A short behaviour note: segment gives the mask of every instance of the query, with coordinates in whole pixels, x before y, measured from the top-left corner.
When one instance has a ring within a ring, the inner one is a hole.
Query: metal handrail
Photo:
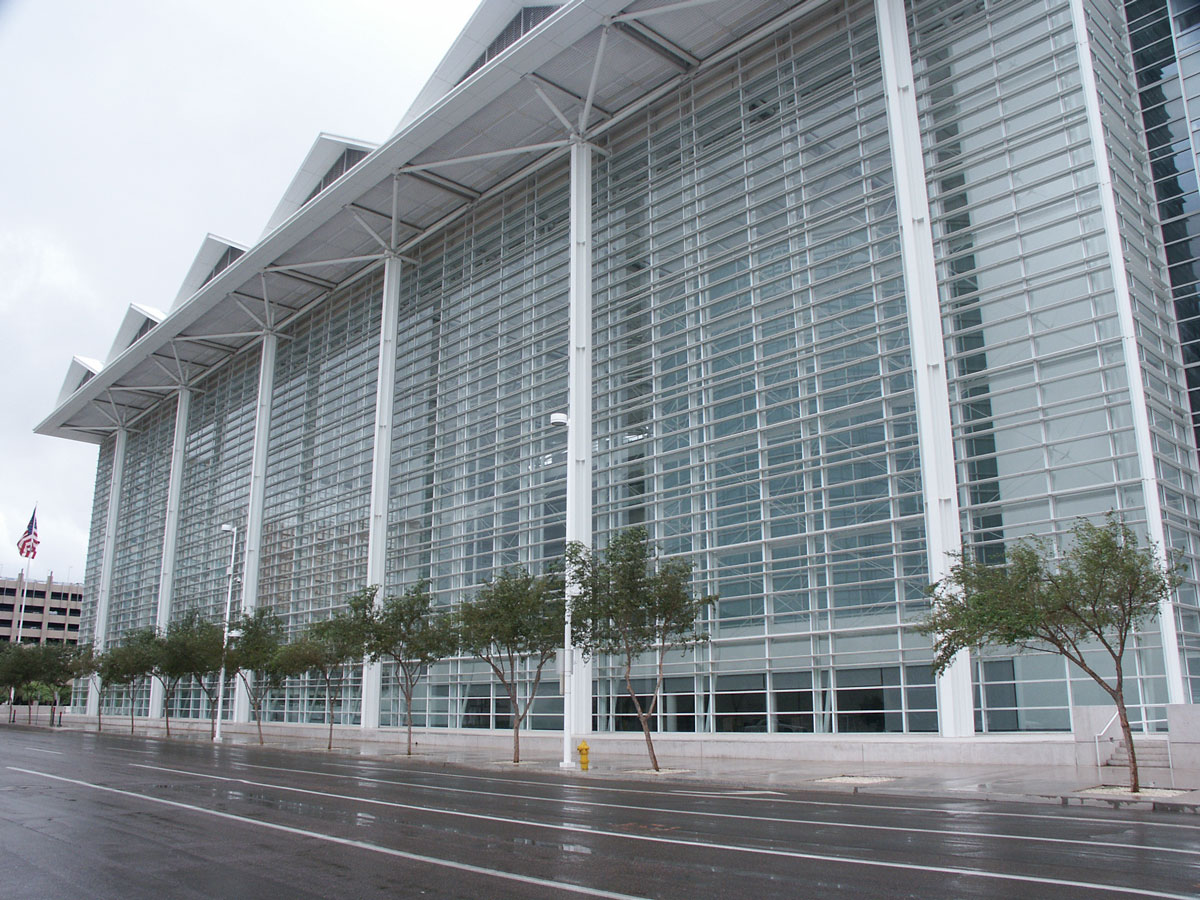
[[[1097,768],[1101,768],[1102,764],[1100,758],[1099,741],[1111,727],[1113,723],[1119,718],[1119,712],[1115,712],[1106,724],[1094,737],[1096,762]]]

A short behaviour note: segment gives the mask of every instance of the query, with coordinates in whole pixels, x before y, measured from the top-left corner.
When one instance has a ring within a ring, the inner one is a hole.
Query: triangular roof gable
[[[89,380],[101,371],[103,364],[99,361],[88,357],[74,356],[69,366],[60,391],[57,403],[61,405],[68,398],[78,390]]]
[[[263,232],[264,236],[270,233],[304,206],[312,197],[314,189],[319,186],[332,167],[348,149],[369,153],[379,145],[328,134],[320,133],[269,220]]]
[[[103,364],[107,365],[119,356],[141,337],[165,318],[165,314],[156,309],[135,304],[130,304],[111,348]]]
[[[396,129],[396,134],[460,83],[480,58],[484,56],[502,33],[525,8],[537,6],[558,6],[562,3],[532,3],[527,0],[485,0],[479,6],[406,112]]]
[[[171,306],[172,311],[179,306],[203,286],[219,271],[245,252],[247,248],[243,245],[209,234],[205,238]]]

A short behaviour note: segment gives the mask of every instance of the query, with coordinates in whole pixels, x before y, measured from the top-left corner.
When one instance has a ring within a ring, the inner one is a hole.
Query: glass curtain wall
[[[550,413],[566,410],[568,245],[567,240],[569,190],[566,165],[557,165],[478,208],[469,217],[419,249],[420,265],[404,269],[398,342],[387,560],[387,590],[395,594],[422,579],[429,579],[437,604],[444,606],[472,597],[478,587],[507,567],[521,565],[535,572],[563,555],[565,534],[565,433],[550,426]],[[510,728],[508,700],[481,662],[458,658],[436,666],[418,689],[414,704],[415,722],[454,727]],[[561,728],[561,696],[552,668],[545,674],[527,728]],[[381,720],[385,725],[404,721],[394,671],[384,666]]]
[[[236,620],[240,610],[240,588],[244,575],[245,518],[250,484],[250,468],[254,437],[260,354],[253,351],[241,354],[199,382],[192,390],[187,424],[174,575],[170,613],[172,622],[194,610],[213,622],[223,623],[229,582],[227,574],[233,535],[220,529],[222,525],[237,526],[237,552],[234,556],[234,586],[230,620]],[[172,697],[172,716],[209,716],[207,696],[196,684],[185,684]]]
[[[128,430],[115,534],[105,537],[114,542],[106,637],[106,646],[114,646],[130,631],[155,625],[156,618],[177,401],[172,397],[147,413]],[[149,685],[144,683],[135,700],[135,711],[139,716],[149,712]],[[128,699],[113,692],[105,698],[106,710],[116,712],[120,703],[128,710]]]
[[[1139,119],[1139,98],[1129,55],[1129,38],[1122,15],[1122,4],[1113,0],[1088,0],[1088,23],[1115,192],[1123,251],[1132,296],[1141,371],[1147,403],[1155,470],[1166,545],[1179,553],[1189,569],[1190,582],[1176,593],[1176,624],[1184,612],[1192,619],[1197,615],[1196,564],[1200,535],[1195,468],[1196,452],[1174,305],[1168,283],[1167,263],[1156,213],[1145,135]],[[1142,635],[1137,662],[1144,678],[1162,673],[1161,630],[1153,626]],[[1165,709],[1153,710],[1154,719],[1165,718]],[[1161,703],[1166,699],[1157,692],[1154,699]],[[1178,654],[1177,645],[1168,650]]]
[[[108,437],[99,447],[89,533],[88,550],[85,567],[83,597],[80,622],[80,643],[91,643],[94,639],[104,550],[107,538],[106,529],[115,451],[115,437]],[[104,648],[97,644],[97,651]]]
[[[948,355],[953,424],[965,539],[985,560],[1003,560],[1003,542],[1030,533],[1065,533],[1079,516],[1099,516],[1115,508],[1144,533],[1145,510],[1112,277],[1069,2],[910,2],[910,29]],[[1097,703],[1093,689],[1061,661],[984,651],[976,661],[977,728],[988,731],[1070,728],[1069,705]],[[1133,652],[1129,672],[1136,672],[1130,705],[1163,703],[1162,652]],[[1158,305],[1148,251],[1142,242],[1143,264],[1131,265],[1135,298],[1152,309]],[[1108,56],[1109,67],[1096,65],[1102,78],[1120,79],[1118,63]],[[1136,185],[1132,168],[1119,167],[1113,177]],[[1157,629],[1143,636],[1142,650],[1154,651]],[[1137,709],[1133,715],[1157,718],[1159,712]],[[1115,137],[1132,140],[1127,127]]]
[[[1196,267],[1200,252],[1200,187],[1197,183],[1195,140],[1190,123],[1200,121],[1200,9],[1191,3],[1168,3],[1164,0],[1128,0],[1125,9],[1154,188],[1189,396],[1193,433],[1200,434],[1200,272]],[[1189,581],[1179,592],[1180,633],[1192,699],[1200,695],[1200,616],[1195,585]],[[1165,486],[1168,533],[1171,546],[1187,547],[1173,520],[1183,505],[1177,491]],[[1169,464],[1169,471],[1182,473],[1180,480],[1193,471],[1188,450],[1181,446],[1182,458]]]
[[[282,331],[277,355],[268,444],[258,604],[274,611],[293,635],[345,605],[348,596],[366,585],[369,513],[383,272],[378,271],[337,292]],[[269,716],[279,721],[324,722],[324,684],[304,678],[290,682],[286,691],[272,699]],[[357,724],[360,716],[361,666],[348,666],[334,710],[335,723]]]
[[[855,1],[828,6],[692,83],[616,134],[596,172],[596,544],[602,546],[621,528],[644,523],[661,549],[694,562],[697,590],[720,595],[710,626],[713,642],[694,657],[672,654],[657,728],[668,731],[807,732],[930,731],[938,727],[927,642],[906,631],[927,580],[910,353],[885,108],[873,4]],[[638,728],[619,667],[602,660],[597,668],[597,727],[603,730]],[[648,695],[657,659],[647,657],[633,674]]]
[[[85,566],[83,592],[78,640],[80,644],[93,644],[99,653],[105,646],[105,640],[95,641],[95,632],[104,548],[107,539],[106,530],[116,440],[114,436],[105,439],[99,446],[89,532],[88,548]],[[80,679],[74,682],[72,692],[72,707],[74,711],[83,711],[86,707],[90,680]]]
[[[155,625],[160,575],[177,400],[173,397],[153,409],[129,429],[126,448],[114,541],[113,572],[108,612],[107,635],[109,644],[118,642],[127,631]]]

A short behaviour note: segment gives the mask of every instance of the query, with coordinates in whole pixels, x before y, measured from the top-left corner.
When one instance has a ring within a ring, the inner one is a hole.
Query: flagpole
[[[23,630],[23,624],[25,613],[26,600],[28,591],[30,560],[27,558],[20,597],[19,610],[15,635],[10,635],[10,641],[14,638],[16,643],[21,643]]]

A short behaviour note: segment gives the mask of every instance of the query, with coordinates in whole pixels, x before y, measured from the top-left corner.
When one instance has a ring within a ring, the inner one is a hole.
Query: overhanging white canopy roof
[[[740,0],[571,0],[465,80],[459,80],[521,6],[511,0],[485,0],[392,137],[316,197],[286,215],[301,182],[312,184],[312,153],[280,207],[285,217],[256,244],[176,303],[158,325],[109,359],[100,370],[83,380],[83,367],[74,364],[57,407],[35,432],[97,443],[115,429],[128,426],[160,399],[165,386],[187,385],[305,307],[379,263],[391,245],[411,256],[423,238],[447,225],[478,201],[565,154],[570,135],[587,108],[584,138],[594,138],[701,71],[733,55],[742,46],[819,6],[820,1]],[[371,146],[323,135],[313,150],[326,155],[339,148]],[[233,244],[210,238],[201,255]],[[72,373],[84,382],[68,394]]]

